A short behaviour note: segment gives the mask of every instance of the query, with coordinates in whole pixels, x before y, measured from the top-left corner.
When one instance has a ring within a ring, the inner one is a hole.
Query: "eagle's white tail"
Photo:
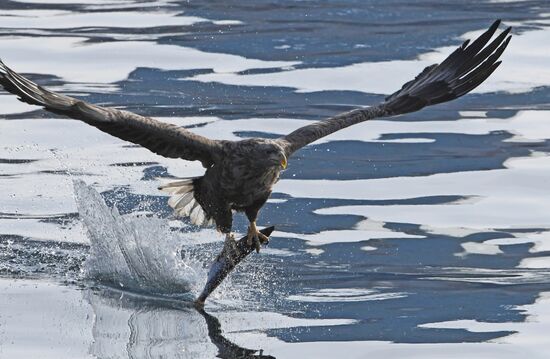
[[[202,225],[211,225],[214,223],[213,219],[208,217],[204,210],[194,196],[194,187],[193,183],[194,177],[173,182],[170,182],[159,186],[159,190],[172,194],[168,201],[169,206],[173,208],[176,215],[182,217],[189,217],[192,223],[199,226]]]

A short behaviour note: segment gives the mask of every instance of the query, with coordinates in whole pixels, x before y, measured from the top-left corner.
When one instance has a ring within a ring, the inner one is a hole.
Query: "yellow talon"
[[[260,248],[260,244],[264,244],[268,242],[268,237],[258,231],[257,227],[255,222],[250,222],[250,224],[247,233],[247,244],[250,246],[254,245],[255,249],[259,254]]]

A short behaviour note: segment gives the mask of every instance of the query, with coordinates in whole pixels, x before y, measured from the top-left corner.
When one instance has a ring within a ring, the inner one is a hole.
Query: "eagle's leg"
[[[256,219],[260,208],[265,202],[265,200],[258,202],[253,206],[246,208],[245,211],[247,217],[250,222],[247,233],[247,244],[250,246],[254,245],[255,249],[259,254],[260,248],[260,244],[269,242],[269,238],[260,232],[257,228],[256,223]]]
[[[231,263],[233,263],[237,252],[237,242],[233,233],[229,232],[230,233],[226,233],[224,244],[224,247],[220,255],[225,256],[227,260]]]
[[[225,243],[235,243],[235,237],[233,233],[231,232],[227,233],[225,233]]]
[[[230,208],[223,210],[218,210],[214,216],[216,224],[217,230],[225,235],[224,247],[229,248],[234,248],[236,245],[235,237],[232,231],[232,213]]]

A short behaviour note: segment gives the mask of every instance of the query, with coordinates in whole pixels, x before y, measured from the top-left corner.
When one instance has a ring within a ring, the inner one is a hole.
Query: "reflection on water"
[[[90,101],[125,108],[189,128],[202,135],[233,140],[250,136],[274,137],[319,118],[378,101],[429,62],[435,61],[498,17],[514,27],[514,37],[498,71],[476,94],[414,114],[355,126],[313,144],[295,155],[260,215],[260,225],[276,225],[277,234],[266,251],[247,260],[214,299],[215,318],[172,302],[148,299],[113,290],[93,289],[99,279],[135,292],[191,296],[204,281],[204,269],[221,243],[213,231],[202,231],[172,218],[165,198],[157,192],[157,177],[200,175],[201,164],[162,158],[75,121],[63,120],[0,93],[0,273],[4,289],[0,301],[35,333],[26,335],[4,309],[0,311],[0,354],[24,358],[35,352],[52,357],[260,357],[260,352],[241,348],[261,348],[276,357],[333,357],[345,351],[399,357],[413,353],[425,357],[469,353],[485,357],[545,356],[544,339],[534,333],[545,332],[550,284],[550,206],[546,200],[550,164],[549,83],[548,1],[403,1],[293,2],[281,0],[261,5],[254,2],[186,2],[166,0],[19,0],[0,3],[0,58],[41,84]],[[68,282],[69,286],[43,291],[49,280]],[[73,180],[84,180],[102,195],[78,184],[75,202]],[[74,299],[77,285],[84,287],[85,305]],[[35,278],[34,287],[19,287],[22,279]],[[247,221],[238,216],[235,229],[243,231]],[[53,330],[51,323],[71,329],[71,333]],[[40,311],[39,301],[48,302],[49,312]],[[72,332],[85,334],[75,341]],[[493,342],[508,343],[505,350]]]
[[[199,312],[204,318],[207,324],[209,336],[212,342],[218,349],[218,357],[227,359],[238,358],[259,358],[272,359],[276,357],[269,355],[264,355],[262,350],[252,350],[243,348],[239,346],[227,339],[222,334],[222,330],[221,325],[218,319],[201,309]]]
[[[215,357],[226,358],[274,358],[263,354],[261,350],[253,350],[240,347],[223,336],[221,325],[218,319],[202,310],[196,310],[192,306],[174,302],[163,302],[156,299],[149,299],[104,288],[100,290],[87,290],[84,294],[85,299],[90,303],[94,313],[94,319],[92,331],[93,341],[90,347],[90,354],[98,358],[211,358]]]

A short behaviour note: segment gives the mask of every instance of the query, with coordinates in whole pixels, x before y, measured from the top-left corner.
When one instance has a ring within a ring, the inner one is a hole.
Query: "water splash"
[[[161,219],[134,215],[121,215],[116,208],[109,208],[99,193],[82,181],[76,179],[73,184],[79,213],[88,231],[91,244],[89,254],[84,266],[84,270],[86,277],[129,290],[151,294],[175,297],[190,298],[201,289],[207,274],[200,260],[191,255],[192,250],[186,251],[186,255],[182,259],[182,239],[180,234],[173,232],[166,221]]]

